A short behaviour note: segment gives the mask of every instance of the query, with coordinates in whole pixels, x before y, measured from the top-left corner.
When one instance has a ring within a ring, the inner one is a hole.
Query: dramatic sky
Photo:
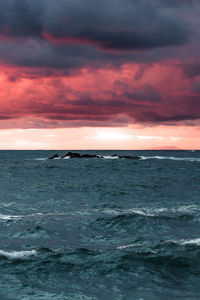
[[[0,0],[0,149],[146,149],[200,149],[200,0],[194,0],[41,0]]]

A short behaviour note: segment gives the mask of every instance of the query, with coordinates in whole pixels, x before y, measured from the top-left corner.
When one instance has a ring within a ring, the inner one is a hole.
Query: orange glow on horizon
[[[190,127],[177,127],[160,126],[152,128],[139,128],[135,127],[119,128],[95,128],[91,127],[52,129],[12,129],[0,130],[0,138],[1,142],[0,147],[1,150],[11,149],[22,150],[50,150],[48,149],[57,150],[90,150],[115,150],[135,150],[170,149],[191,150],[196,149],[200,149],[200,129],[198,128],[194,129]],[[111,139],[111,132],[113,137]]]

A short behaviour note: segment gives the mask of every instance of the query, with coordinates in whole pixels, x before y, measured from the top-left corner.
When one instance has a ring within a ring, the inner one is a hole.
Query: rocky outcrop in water
[[[61,158],[67,158],[65,157],[74,158],[103,158],[103,157],[93,154],[82,154],[82,155],[78,153],[76,153],[68,152],[68,153],[62,156]]]
[[[141,157],[139,156],[119,156],[120,159],[141,159]]]
[[[49,157],[49,159],[54,159],[59,158],[59,155],[57,154],[52,155],[54,156]]]
[[[94,154],[82,154],[74,152],[69,152],[65,154],[60,157],[58,154],[54,154],[53,156],[49,157],[49,159],[54,159],[59,158],[63,159],[68,158],[72,159],[70,158],[104,158],[104,156],[102,156]],[[110,157],[112,158],[127,159],[132,159],[137,160],[142,158],[139,156],[132,156],[128,155],[130,156],[124,155],[126,156],[120,156],[116,154],[114,154]]]

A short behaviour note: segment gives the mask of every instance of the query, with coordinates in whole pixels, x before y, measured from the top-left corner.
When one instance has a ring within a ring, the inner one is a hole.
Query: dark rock
[[[59,158],[59,155],[57,154],[52,155],[54,156],[49,157],[49,159],[52,159]]]
[[[62,156],[61,158],[69,157],[72,158],[103,158],[103,156],[101,156],[94,154],[82,154],[82,155],[78,153],[74,152],[75,153],[71,152],[68,152],[68,153]],[[119,156],[116,154],[114,154],[110,157],[119,157],[121,159],[141,159],[141,157],[139,156]],[[48,159],[52,159],[59,158],[59,155],[58,154],[54,154],[53,156]]]
[[[119,156],[120,159],[140,159],[140,157],[138,156]]]
[[[67,157],[73,155],[73,153],[71,152],[66,153],[68,154],[63,155],[63,157]]]
[[[72,153],[70,157],[71,158],[81,158],[81,155],[78,153]]]
[[[134,156],[133,159],[138,159],[138,160],[142,158],[139,156]]]
[[[99,158],[99,156],[90,154],[85,154],[81,155],[81,158]]]
[[[62,156],[62,158],[68,157],[73,158],[80,158],[80,154],[79,153],[75,153],[69,152],[68,153]]]

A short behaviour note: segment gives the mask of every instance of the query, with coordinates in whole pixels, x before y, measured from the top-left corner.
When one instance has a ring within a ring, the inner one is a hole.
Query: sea
[[[55,153],[62,155],[70,150],[51,151],[0,151],[0,299],[26,300],[61,300],[65,299],[74,300],[123,300],[171,300],[175,299],[188,300],[200,300],[200,151],[77,151],[82,154],[87,153],[101,155],[105,158],[77,158],[48,160]],[[141,155],[141,160],[119,159],[111,155]]]

